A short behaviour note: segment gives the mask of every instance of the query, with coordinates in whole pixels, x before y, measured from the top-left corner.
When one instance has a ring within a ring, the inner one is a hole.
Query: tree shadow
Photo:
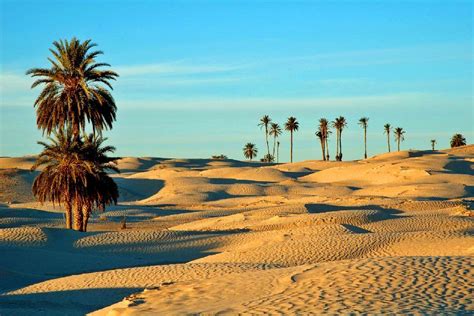
[[[398,210],[390,208],[384,208],[378,205],[370,205],[348,206],[343,206],[327,204],[321,204],[314,203],[310,204],[305,204],[305,207],[310,214],[316,214],[336,211],[353,210],[373,210],[382,212],[386,214],[393,215],[401,214],[402,212]]]
[[[473,170],[474,163],[470,162],[463,159],[453,158],[449,158],[450,161],[443,167],[447,170],[446,173],[465,174],[470,175],[474,175],[474,168]]]
[[[35,315],[39,314],[52,315],[83,315],[111,305],[120,301],[131,294],[143,291],[146,287],[120,287],[116,288],[100,288],[75,290],[55,291],[41,293],[25,294],[0,295],[0,314],[9,314],[13,315],[18,314],[28,314]]]
[[[247,184],[266,185],[270,183],[272,182],[265,181],[247,180],[238,179],[226,178],[208,178],[210,184],[224,185],[241,184]]]
[[[144,199],[156,194],[164,187],[164,181],[159,179],[152,179],[130,178],[125,178],[115,177],[114,180],[119,188],[119,201],[124,202],[131,201],[135,201]]]

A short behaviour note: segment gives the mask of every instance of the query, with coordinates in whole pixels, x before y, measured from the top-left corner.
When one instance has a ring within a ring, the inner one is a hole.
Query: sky
[[[256,143],[261,158],[266,152],[264,133],[258,126],[260,117],[267,114],[282,126],[290,115],[298,119],[301,128],[294,135],[294,160],[321,159],[320,146],[314,134],[320,117],[331,120],[341,115],[346,117],[349,126],[342,132],[344,159],[359,159],[363,157],[363,130],[356,122],[363,116],[369,117],[368,138],[368,155],[386,152],[386,139],[382,127],[386,123],[407,130],[402,149],[429,149],[431,139],[437,139],[437,148],[447,148],[453,133],[462,133],[471,144],[474,137],[473,67],[473,1],[156,1],[0,1],[0,157],[38,154],[41,148],[36,142],[45,138],[36,127],[34,101],[42,88],[29,89],[33,80],[24,74],[31,67],[47,67],[53,40],[76,38],[83,40],[92,39],[104,53],[97,61],[109,63],[120,76],[114,84],[113,94],[118,108],[117,119],[112,130],[103,132],[119,156],[137,156],[203,158],[222,153],[233,159],[243,159],[242,148],[248,142]],[[280,161],[289,161],[289,132],[281,134]],[[331,155],[335,150],[334,133],[330,139]]]

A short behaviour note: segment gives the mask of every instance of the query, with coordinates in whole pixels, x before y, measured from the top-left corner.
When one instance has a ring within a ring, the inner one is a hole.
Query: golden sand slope
[[[62,229],[63,215],[49,205],[39,206],[26,191],[34,176],[12,168],[12,159],[0,161],[0,180],[6,188],[0,200],[17,203],[0,205],[0,314],[82,314],[95,311],[100,314],[267,313],[299,314],[310,313],[410,313],[451,314],[468,313],[474,309],[471,288],[473,283],[474,225],[472,209],[474,180],[473,172],[474,146],[466,146],[460,149],[441,151],[416,151],[385,154],[362,161],[341,163],[313,161],[268,166],[232,160],[125,158],[119,162],[124,173],[115,176],[122,194],[122,203],[92,218],[91,232],[79,233]],[[128,229],[120,230],[120,222],[125,216]]]
[[[256,313],[261,314],[304,314],[308,312],[338,314],[350,312],[357,313],[406,313],[455,313],[461,310],[474,310],[474,305],[469,290],[472,280],[472,259],[465,257],[390,257],[373,259],[360,259],[254,272],[236,273],[222,277],[164,284],[155,289],[148,290],[128,297],[121,302],[93,313],[93,315],[115,315],[190,314],[194,313],[215,314],[221,313],[238,314]]]

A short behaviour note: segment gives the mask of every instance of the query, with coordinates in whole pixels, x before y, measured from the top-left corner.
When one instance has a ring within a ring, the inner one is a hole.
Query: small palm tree
[[[388,152],[391,152],[390,143],[390,137],[391,125],[387,123],[387,124],[384,125],[384,132],[387,136],[387,142],[388,148]]]
[[[244,147],[243,149],[244,157],[250,160],[250,161],[255,157],[257,156],[258,151],[254,143],[247,143]]]
[[[397,141],[397,148],[399,152],[400,150],[400,142],[405,140],[404,136],[405,132],[402,127],[398,127],[394,129],[395,140]]]
[[[347,126],[347,123],[345,118],[341,116],[337,117],[332,123],[333,127],[335,128],[337,133],[336,135],[337,139],[336,146],[337,151],[336,156],[336,160],[338,161],[342,161],[342,133],[343,129]]]
[[[91,162],[83,160],[81,156],[81,142],[74,137],[71,128],[66,131],[62,130],[54,134],[54,138],[49,138],[51,143],[39,142],[44,148],[31,169],[34,170],[41,166],[45,167],[36,178],[33,183],[32,190],[35,197],[42,203],[46,201],[50,201],[54,204],[64,205],[66,218],[66,228],[72,228],[72,209],[75,205],[75,211],[81,207],[88,183],[94,173],[94,166]],[[79,224],[75,221],[74,229],[81,230],[82,226],[82,222]]]
[[[320,141],[322,153],[322,159],[323,161],[326,160],[325,153],[325,143],[323,131],[319,130],[315,133],[316,136]]]
[[[93,207],[105,208],[107,204],[116,203],[119,195],[118,188],[113,179],[108,176],[106,170],[118,171],[115,165],[116,158],[109,158],[106,153],[113,152],[114,148],[110,146],[101,147],[104,140],[99,136],[91,135],[78,140],[74,136],[70,128],[66,131],[61,130],[54,134],[56,138],[50,138],[51,144],[39,142],[44,148],[31,170],[35,170],[40,166],[45,166],[33,183],[33,193],[41,203],[48,201],[65,206],[66,220],[66,228],[72,228],[79,231],[86,231],[89,217]]]
[[[107,139],[96,135],[91,134],[84,138],[84,141],[81,153],[84,160],[91,162],[94,166],[94,175],[90,179],[87,193],[83,207],[82,231],[87,231],[87,226],[90,215],[94,207],[105,209],[105,205],[112,204],[116,204],[119,196],[118,188],[114,181],[106,172],[109,171],[120,172],[116,165],[117,158],[108,157],[107,154],[115,152],[115,147],[111,146],[102,146]]]
[[[90,122],[94,132],[112,128],[112,124],[116,117],[116,107],[115,102],[108,89],[112,89],[111,81],[117,78],[118,74],[112,71],[99,69],[110,64],[104,63],[97,63],[95,58],[103,52],[90,50],[97,45],[88,40],[82,42],[74,37],[71,41],[65,40],[52,42],[55,49],[50,49],[54,58],[48,58],[51,64],[51,68],[31,68],[25,74],[40,78],[32,84],[32,89],[44,83],[44,88],[35,102],[38,127],[49,136],[55,129],[64,129],[70,127],[75,138],[80,138],[80,132],[84,130],[86,122]]]
[[[433,139],[429,142],[431,142],[431,146],[433,151],[435,150],[436,141],[437,140]]]
[[[367,159],[367,130],[369,118],[367,117],[363,117],[359,119],[359,125],[363,128],[364,132],[364,147],[365,149],[364,154],[364,158]]]
[[[323,160],[329,160],[329,154],[328,137],[330,132],[329,129],[329,123],[327,119],[323,118],[322,117],[319,121],[319,130],[322,134],[324,145],[325,153],[324,151],[324,156],[325,156]]]
[[[273,144],[273,152],[272,156],[275,157],[276,141],[278,137],[282,134],[282,130],[278,123],[271,123],[270,129],[269,131],[269,135],[273,136],[274,139]]]
[[[286,130],[290,132],[290,162],[293,162],[293,132],[298,130],[299,126],[299,123],[295,117],[290,117],[287,120],[286,124],[285,122],[285,130]]]
[[[268,129],[270,122],[271,124],[271,119],[268,115],[264,115],[260,120],[259,126],[265,130],[265,139],[267,147],[267,154],[270,155],[268,137]]]
[[[458,133],[458,134],[453,135],[450,142],[451,148],[463,146],[467,144],[465,137],[461,134]]]

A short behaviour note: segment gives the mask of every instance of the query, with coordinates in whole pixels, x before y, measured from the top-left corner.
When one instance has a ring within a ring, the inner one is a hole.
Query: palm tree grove
[[[94,208],[104,210],[106,205],[116,203],[119,195],[117,186],[107,171],[119,172],[115,165],[116,158],[111,158],[106,155],[114,152],[115,148],[110,146],[102,146],[106,139],[102,138],[103,129],[111,129],[116,116],[116,104],[110,92],[112,88],[111,82],[117,78],[118,74],[103,67],[110,67],[108,63],[97,62],[97,57],[103,53],[94,49],[97,45],[88,40],[82,42],[73,37],[70,41],[66,40],[55,41],[51,50],[52,57],[48,59],[51,64],[51,68],[34,68],[27,71],[27,75],[37,78],[32,87],[42,86],[42,89],[35,103],[38,128],[49,137],[49,143],[39,142],[43,149],[32,169],[43,168],[33,184],[33,192],[40,202],[49,201],[64,206],[66,227],[79,231],[86,231],[89,217]],[[89,135],[86,131],[88,128],[93,131]]]

